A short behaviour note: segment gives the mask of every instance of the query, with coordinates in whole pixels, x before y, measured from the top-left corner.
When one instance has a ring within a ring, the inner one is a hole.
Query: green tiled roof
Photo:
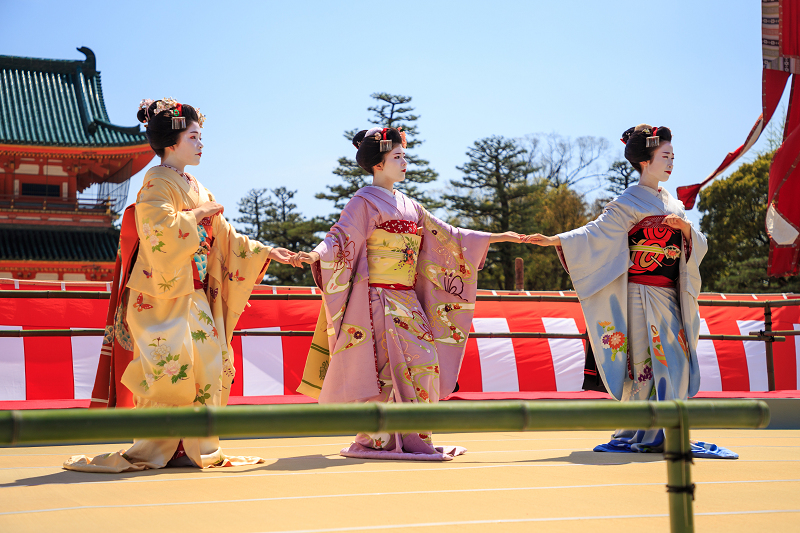
[[[121,127],[110,123],[103,98],[100,75],[96,68],[95,55],[89,48],[84,47],[77,49],[87,57],[82,61],[42,59],[0,55],[0,143],[9,144],[56,146],[71,147],[109,147],[148,144],[145,135],[138,127]]]
[[[96,261],[111,262],[115,261],[119,239],[119,231],[111,228],[105,229],[74,229],[64,230],[56,229],[51,226],[39,226],[15,227],[4,225],[0,227],[0,260],[74,261]]]

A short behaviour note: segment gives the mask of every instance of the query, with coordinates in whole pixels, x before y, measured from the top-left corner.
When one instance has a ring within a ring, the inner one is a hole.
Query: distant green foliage
[[[321,233],[329,229],[330,225],[318,217],[307,219],[296,211],[297,206],[291,201],[297,191],[290,191],[285,186],[272,189],[251,189],[239,203],[239,209],[242,216],[235,221],[247,224],[241,232],[272,246],[286,248],[292,251],[310,251],[321,239]],[[266,273],[265,281],[272,284],[310,286],[314,285],[310,269],[307,265],[302,269],[272,261]]]
[[[418,130],[416,123],[420,116],[413,114],[414,108],[408,105],[413,97],[384,93],[375,93],[370,96],[378,103],[367,109],[374,114],[369,120],[371,125],[386,127],[402,127],[406,134],[407,142],[406,160],[409,162],[405,180],[395,186],[430,210],[443,204],[423,192],[416,185],[434,182],[439,174],[429,166],[429,161],[422,159],[414,154],[413,150],[424,142],[417,138]],[[337,211],[331,215],[331,222],[336,222],[339,213],[350,199],[361,187],[371,184],[372,176],[359,167],[355,160],[355,153],[353,148],[353,158],[343,157],[338,159],[338,165],[332,172],[345,182],[327,186],[328,192],[316,193],[316,198],[333,201]],[[349,143],[358,131],[369,127],[344,131],[344,136]]]
[[[699,210],[703,213],[700,226],[709,241],[709,250],[700,266],[704,290],[715,292],[732,293],[788,292],[800,292],[800,278],[796,276],[785,278],[771,278],[767,276],[767,269],[769,253],[769,240],[765,228],[768,191],[769,170],[774,152],[768,152],[759,155],[754,162],[743,164],[727,178],[716,180],[700,192]]]

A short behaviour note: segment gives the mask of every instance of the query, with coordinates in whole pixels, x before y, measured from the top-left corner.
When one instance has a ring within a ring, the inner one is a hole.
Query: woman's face
[[[405,158],[405,151],[402,146],[398,144],[394,149],[386,154],[383,161],[380,165],[376,165],[375,169],[380,172],[393,183],[402,182],[406,176],[407,162]]]
[[[674,155],[671,143],[662,141],[656,149],[654,153],[653,158],[647,165],[647,172],[654,177],[660,182],[668,180],[672,172],[674,161]]]
[[[201,127],[195,122],[190,122],[186,130],[179,134],[177,144],[168,149],[173,151],[172,157],[177,159],[184,165],[199,165],[202,153],[203,145],[201,141]]]

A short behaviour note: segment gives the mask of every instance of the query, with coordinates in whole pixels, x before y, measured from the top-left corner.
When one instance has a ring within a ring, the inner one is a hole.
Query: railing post
[[[769,391],[776,391],[774,370],[773,347],[774,337],[770,337],[765,343],[768,386]],[[769,301],[766,301],[764,309],[764,332],[772,332],[772,313]]]
[[[515,291],[524,291],[524,262],[523,258],[517,257],[515,260]]]
[[[667,486],[670,514],[670,533],[694,533],[693,514],[694,486],[691,481],[690,466],[692,462],[691,447],[689,439],[689,428],[688,411],[684,401],[675,400],[679,416],[679,428],[665,428],[665,448],[664,455],[667,465],[668,482]]]

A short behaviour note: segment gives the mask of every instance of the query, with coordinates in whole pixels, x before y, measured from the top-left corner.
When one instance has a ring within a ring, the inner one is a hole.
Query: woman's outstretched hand
[[[311,251],[313,252],[298,252],[292,256],[289,262],[292,266],[296,267],[303,268],[303,263],[312,264],[320,260],[319,253]]]
[[[276,247],[271,249],[268,255],[268,258],[284,264],[290,264],[292,257],[297,254],[285,248]]]
[[[526,242],[537,245],[542,246],[560,246],[561,244],[560,240],[558,236],[546,236],[538,233],[530,236]]]
[[[507,231],[509,232],[491,234],[490,239],[490,243],[503,242],[521,243],[525,243],[530,242],[529,240],[532,236],[517,233],[512,231]]]

